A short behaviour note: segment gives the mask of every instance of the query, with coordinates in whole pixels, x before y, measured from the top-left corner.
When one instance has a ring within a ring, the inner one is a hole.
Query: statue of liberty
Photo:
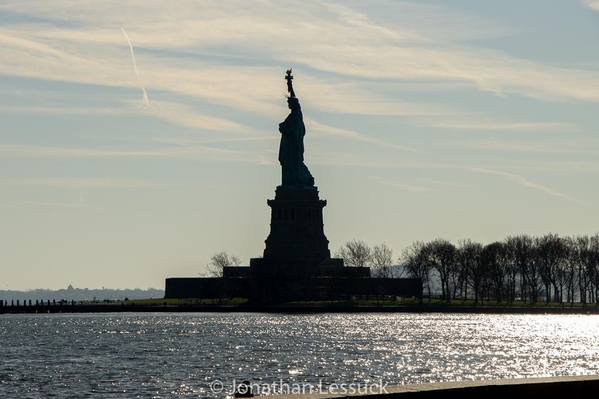
[[[292,69],[286,71],[287,86],[289,94],[288,99],[288,105],[291,112],[283,122],[279,124],[279,130],[281,137],[278,159],[282,167],[282,183],[281,188],[288,189],[315,189],[314,184],[314,179],[304,162],[304,148],[303,139],[305,135],[305,127],[299,101],[295,96],[292,84]]]

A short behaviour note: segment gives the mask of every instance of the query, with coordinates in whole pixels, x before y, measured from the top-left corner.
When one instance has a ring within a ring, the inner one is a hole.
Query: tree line
[[[476,305],[484,300],[510,304],[517,300],[532,304],[543,302],[573,303],[580,302],[584,305],[591,303],[599,304],[599,232],[591,236],[584,235],[563,237],[551,233],[537,237],[522,235],[510,236],[503,240],[484,245],[469,239],[459,240],[457,246],[445,239],[436,239],[428,242],[416,241],[402,251],[398,259],[399,265],[393,266],[393,253],[384,243],[370,248],[365,242],[355,240],[347,242],[333,256],[343,258],[347,266],[368,266],[372,268],[374,277],[407,277],[422,279],[425,296],[439,296],[445,301],[474,299]]]
[[[533,304],[543,301],[548,302],[569,303],[580,302],[585,305],[589,303],[599,304],[599,232],[592,236],[583,235],[570,237],[562,237],[551,233],[537,237],[522,235],[510,236],[503,240],[484,245],[470,240],[460,240],[457,246],[444,239],[438,239],[428,242],[416,241],[404,250],[400,259],[405,270],[410,277],[422,278],[425,293],[431,294],[431,284],[434,277],[439,281],[441,298],[449,302],[453,299],[473,299],[476,304],[483,300],[510,303],[519,300]]]

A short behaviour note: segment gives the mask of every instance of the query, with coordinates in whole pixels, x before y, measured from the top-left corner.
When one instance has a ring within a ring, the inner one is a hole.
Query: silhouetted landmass
[[[164,290],[160,289],[150,288],[144,290],[139,288],[131,289],[113,289],[105,288],[99,289],[75,288],[70,285],[65,289],[54,290],[44,289],[39,289],[23,291],[11,290],[0,290],[0,300],[11,301],[22,300],[41,300],[46,301],[50,300],[85,301],[124,300],[125,298],[132,299],[159,298],[164,298]]]

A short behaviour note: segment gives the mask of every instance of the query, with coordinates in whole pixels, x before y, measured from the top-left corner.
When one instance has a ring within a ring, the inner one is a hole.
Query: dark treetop
[[[281,134],[281,138],[278,158],[282,167],[282,183],[281,187],[285,189],[315,189],[314,184],[314,179],[304,162],[304,148],[303,139],[305,135],[305,127],[299,101],[295,96],[292,84],[291,68],[286,74],[287,86],[289,94],[288,101],[288,105],[291,112],[283,122],[279,124],[279,130]]]

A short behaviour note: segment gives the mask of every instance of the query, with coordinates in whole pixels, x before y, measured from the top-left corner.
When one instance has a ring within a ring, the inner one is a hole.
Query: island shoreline
[[[393,306],[352,306],[344,305],[316,306],[282,305],[240,305],[236,306],[226,305],[155,305],[115,304],[77,304],[0,306],[0,314],[88,313],[183,313],[278,313],[285,314],[362,313],[437,313],[460,314],[515,314],[536,315],[540,314],[563,315],[574,315],[599,314],[599,308],[593,305],[588,307],[516,307],[494,306],[427,305]]]

